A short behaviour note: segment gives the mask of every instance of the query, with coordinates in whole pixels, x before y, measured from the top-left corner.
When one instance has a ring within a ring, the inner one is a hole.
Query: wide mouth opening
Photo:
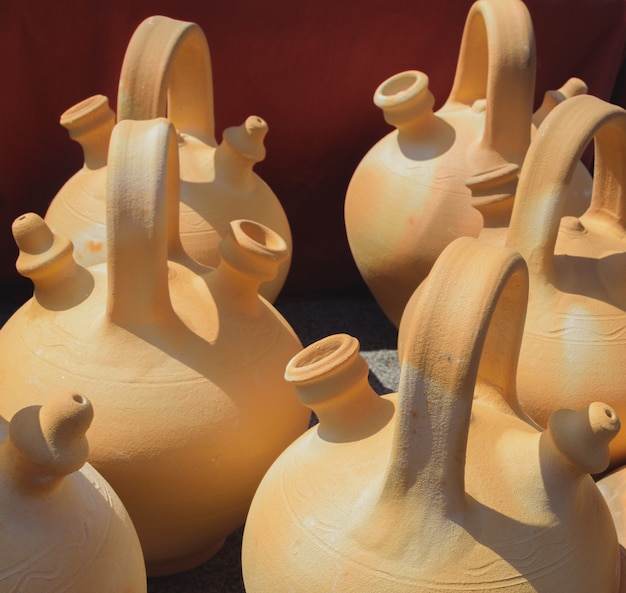
[[[239,242],[252,248],[256,246],[256,251],[261,250],[279,254],[287,251],[288,248],[286,242],[275,232],[264,225],[254,221],[248,220],[238,220],[231,223],[234,235]]]
[[[426,74],[416,70],[411,70],[399,73],[391,77],[382,83],[376,90],[374,97],[374,101],[377,106],[381,108],[389,107],[406,102],[416,97],[428,89],[429,80]]]
[[[77,121],[100,110],[104,109],[105,114],[108,110],[108,98],[103,95],[94,95],[82,101],[67,109],[61,116],[60,121],[61,125],[66,126],[71,125]]]
[[[331,374],[344,365],[355,356],[358,355],[360,346],[357,339],[346,334],[336,334],[322,339],[310,345],[294,356],[286,367],[285,377],[290,381],[296,383],[302,383]]]

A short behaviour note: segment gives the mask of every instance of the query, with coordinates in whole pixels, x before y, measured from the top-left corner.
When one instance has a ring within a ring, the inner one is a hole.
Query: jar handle
[[[533,27],[527,8],[521,0],[479,0],[471,6],[465,24],[453,87],[445,106],[453,108],[458,103],[471,107],[475,111],[486,110],[483,134],[469,149],[468,158],[473,173],[466,184],[484,204],[499,198],[489,198],[494,186],[506,184],[508,191],[503,192],[513,196],[518,173],[530,142],[535,83],[536,57]]]
[[[579,220],[585,225],[599,225],[603,233],[611,233],[623,239],[626,231],[626,127],[626,110],[590,95],[582,95],[571,98],[555,107],[542,123],[526,157],[511,218],[507,244],[521,253],[528,263],[530,274],[550,279],[554,272],[554,251],[567,195],[566,190],[584,150],[593,138],[595,158],[591,205]]]
[[[174,124],[177,130],[194,136],[211,145],[216,146],[215,136],[212,73],[209,48],[203,31],[197,24],[178,20],[163,16],[153,16],[144,20],[135,31],[125,52],[119,83],[117,107],[119,121],[128,119],[141,120],[168,117]]]
[[[107,251],[108,281],[107,310],[109,318],[116,324],[131,327],[161,325],[175,314],[171,305],[168,281],[168,249],[171,235],[177,228],[179,201],[179,179],[178,150],[175,130],[171,122],[164,118],[142,121],[125,120],[117,123],[112,132],[108,160],[107,193]]]
[[[462,510],[465,500],[464,463],[471,410],[476,383],[486,384],[477,397],[526,420],[517,401],[515,386],[517,364],[523,332],[528,295],[528,272],[523,258],[513,250],[487,245],[474,238],[461,237],[448,245],[440,255],[427,279],[420,288],[403,353],[395,431],[383,494],[390,493],[389,501],[398,500],[398,496],[415,501],[421,499],[425,490],[434,494],[442,505],[437,509],[425,507],[424,512],[444,515],[452,509]],[[432,505],[431,497],[426,497],[425,506]],[[416,496],[405,496],[415,488]]]

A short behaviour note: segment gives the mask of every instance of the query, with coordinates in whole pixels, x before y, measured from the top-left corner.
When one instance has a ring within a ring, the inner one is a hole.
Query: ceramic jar
[[[582,411],[560,410],[552,415],[548,429],[541,431],[521,410],[515,395],[515,373],[527,302],[528,276],[524,260],[512,250],[490,246],[472,238],[459,238],[444,249],[421,291],[404,354],[398,394],[378,397],[368,384],[366,362],[360,357],[357,340],[346,335],[330,336],[304,349],[289,362],[285,377],[296,386],[300,400],[315,411],[320,421],[284,451],[266,474],[254,498],[245,526],[242,554],[243,582],[248,593],[332,591],[368,593],[488,591],[570,593],[574,591],[617,592],[620,582],[620,554],[612,518],[589,472],[601,471],[609,463],[608,443],[619,429],[619,420],[611,407],[595,402]]]
[[[277,197],[269,187],[253,170],[254,165],[265,158],[264,138],[268,130],[267,122],[257,116],[251,116],[241,125],[224,130],[221,144],[216,145],[214,125],[212,74],[209,49],[203,32],[196,24],[155,15],[143,21],[135,31],[127,48],[121,71],[117,103],[117,121],[128,119],[141,120],[167,116],[177,128],[181,179],[180,232],[183,246],[190,256],[205,265],[216,267],[219,261],[218,246],[227,233],[230,221],[237,219],[250,219],[264,224],[279,234],[288,245],[289,255],[281,264],[275,278],[262,285],[261,294],[273,302],[283,286],[290,266],[292,241],[287,217]],[[83,168],[70,178],[51,203],[44,219],[54,231],[75,243],[75,257],[80,264],[87,266],[103,261],[106,256],[105,206],[106,160],[108,141],[115,118],[105,97],[98,95],[81,102],[64,113],[60,119],[73,139],[81,144],[85,157]]]
[[[20,250],[17,269],[34,282],[34,296],[0,329],[0,349],[7,353],[0,364],[1,414],[10,417],[21,407],[41,402],[50,389],[62,390],[72,385],[91,399],[99,411],[90,433],[90,463],[110,482],[124,503],[136,527],[142,545],[149,575],[174,573],[201,564],[219,549],[225,537],[243,523],[251,498],[263,474],[280,452],[308,426],[310,411],[298,402],[293,387],[282,379],[286,362],[302,348],[298,338],[283,318],[258,292],[259,285],[273,277],[288,251],[285,241],[268,228],[254,221],[234,221],[220,247],[222,260],[216,269],[204,268],[187,256],[181,246],[178,231],[179,183],[176,132],[169,120],[121,121],[113,131],[108,159],[107,214],[107,262],[85,269],[73,260],[71,241],[52,233],[41,217],[29,213],[15,220],[13,231]]]
[[[386,121],[396,128],[372,147],[354,171],[345,198],[345,226],[351,251],[360,273],[386,315],[397,326],[408,299],[427,274],[444,246],[459,236],[479,237],[492,244],[503,246],[519,175],[533,130],[553,105],[571,95],[587,91],[584,82],[573,78],[560,90],[547,93],[543,104],[533,118],[536,58],[533,28],[528,11],[521,0],[480,0],[471,5],[464,28],[454,82],[448,99],[438,111],[432,111],[435,100],[429,89],[427,75],[415,70],[402,72],[383,82],[374,93],[374,102],[383,112]],[[590,174],[580,164],[571,188],[573,213],[580,214],[588,204],[591,187]]]
[[[523,409],[544,427],[552,412],[561,407],[582,409],[595,399],[601,399],[613,407],[622,418],[626,416],[626,226],[624,215],[626,204],[626,111],[592,96],[579,96],[561,104],[548,115],[529,151],[522,173],[511,221],[507,244],[521,253],[528,263],[530,274],[530,299],[518,370],[518,393]],[[568,198],[567,190],[580,155],[593,139],[595,150],[594,183],[590,207],[581,217],[563,216]],[[611,444],[611,467],[626,464],[626,434],[620,433]]]
[[[86,461],[88,446],[85,434],[92,420],[93,410],[88,398],[72,393],[64,393],[47,400],[43,405],[30,406],[17,411],[9,424],[0,418],[0,513],[0,590],[6,593],[48,593],[55,591],[66,593],[145,593],[147,589],[145,569],[139,540],[129,517],[121,502],[109,485]]]

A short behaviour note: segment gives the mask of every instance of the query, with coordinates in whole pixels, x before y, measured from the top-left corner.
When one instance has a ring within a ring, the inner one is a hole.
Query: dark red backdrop
[[[454,73],[462,28],[471,0],[275,0],[252,2],[245,0],[111,0],[107,3],[84,0],[0,0],[0,51],[2,56],[3,86],[0,96],[0,250],[0,294],[19,300],[29,295],[30,284],[20,279],[14,269],[16,251],[10,231],[11,220],[29,210],[42,214],[58,189],[82,164],[81,150],[58,124],[59,115],[68,107],[92,94],[105,93],[115,109],[118,78],[125,48],[136,26],[148,15],[161,14],[198,23],[205,32],[212,53],[217,139],[225,127],[241,123],[252,112],[268,120],[267,159],[256,168],[280,198],[289,218],[294,236],[294,260],[283,297],[296,297],[343,293],[364,288],[347,247],[343,223],[343,198],[352,172],[365,151],[389,129],[371,100],[375,87],[391,74],[410,68],[427,72],[438,106],[447,98]],[[626,97],[623,57],[626,34],[625,0],[527,0],[535,28],[538,55],[537,102],[547,88],[557,88],[571,75],[586,80],[591,93],[625,107]]]

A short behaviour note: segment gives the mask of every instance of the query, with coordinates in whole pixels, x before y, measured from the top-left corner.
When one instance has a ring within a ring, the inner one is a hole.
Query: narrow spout
[[[564,463],[581,474],[595,474],[604,471],[608,466],[610,458],[609,443],[617,434],[620,428],[620,421],[615,411],[610,406],[595,401],[586,408],[578,411],[563,409],[554,412],[549,419],[548,427],[541,437],[549,448],[559,453]]]
[[[571,97],[588,93],[588,86],[579,78],[573,77],[566,81],[566,83],[557,90],[548,90],[545,94],[541,105],[533,115],[532,120],[534,126],[539,127],[550,111],[560,103]]]
[[[314,411],[319,420],[318,434],[322,439],[333,442],[342,442],[359,440],[377,432],[391,419],[394,407],[392,403],[378,396],[370,386],[368,380],[369,367],[359,352],[359,343],[357,339],[346,334],[336,334],[322,339],[307,347],[293,357],[286,367],[285,379],[295,385],[299,401]]]
[[[223,141],[227,143],[242,157],[254,163],[262,161],[266,155],[266,150],[264,144],[264,140],[269,128],[267,123],[261,117],[252,115],[248,117],[242,125],[228,128],[223,132]]]
[[[243,124],[227,128],[223,133],[223,138],[215,153],[215,170],[216,180],[226,182],[234,186],[244,189],[250,189],[254,186],[253,169],[255,164],[265,159],[266,153],[264,140],[269,128],[266,122],[258,116],[249,116]]]
[[[69,239],[55,234],[41,217],[33,212],[19,216],[13,223],[12,230],[19,252],[16,267],[19,273],[33,282],[35,298],[44,306],[55,309],[70,307],[85,299],[90,293],[93,285],[93,280],[90,274],[76,263],[73,257],[73,244]]]
[[[85,167],[92,170],[100,168],[106,165],[110,138],[111,133],[115,124],[115,115],[109,106],[108,98],[102,95],[94,95],[71,107],[62,114],[60,120],[61,125],[67,129],[71,138],[80,144],[83,150]]]
[[[9,432],[4,451],[4,460],[16,483],[26,489],[45,489],[55,485],[63,477],[80,469],[87,460],[88,448],[86,433],[93,419],[93,408],[88,399],[79,394],[63,393],[49,400],[41,406],[29,406],[18,411],[13,417],[9,425]]]

